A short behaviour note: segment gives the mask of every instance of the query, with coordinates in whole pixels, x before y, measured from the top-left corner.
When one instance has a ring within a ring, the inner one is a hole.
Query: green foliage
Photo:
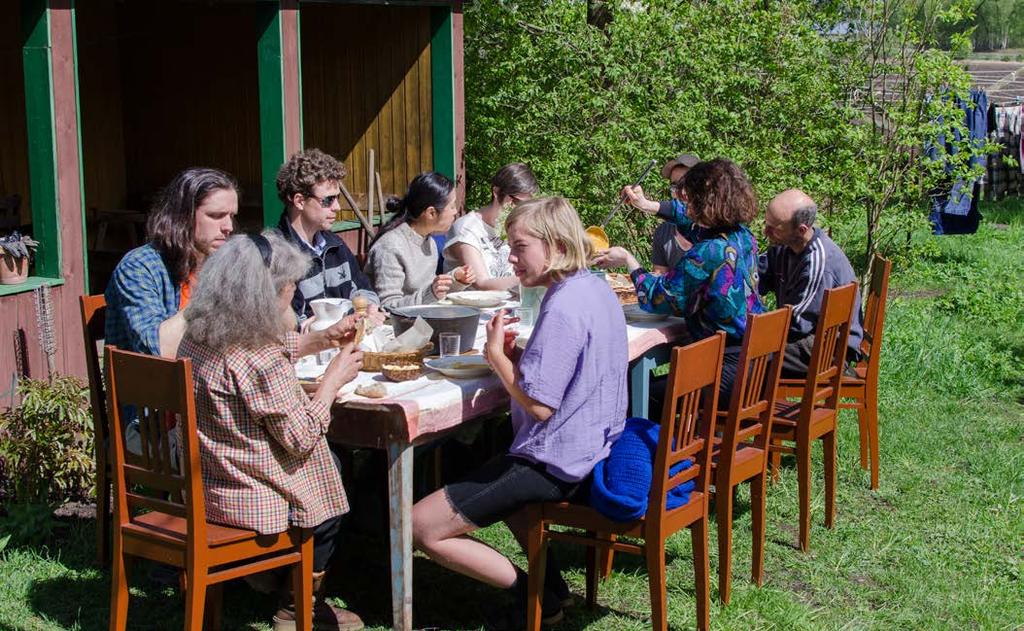
[[[651,157],[662,161],[682,151],[733,159],[745,168],[763,202],[785,188],[800,186],[819,201],[824,223],[835,228],[839,240],[868,252],[901,247],[906,233],[924,225],[927,192],[944,180],[969,174],[968,158],[979,149],[955,142],[957,153],[931,164],[920,149],[941,132],[950,138],[964,127],[951,99],[927,97],[941,93],[964,94],[969,78],[946,53],[934,49],[937,16],[923,30],[911,20],[896,20],[887,0],[859,0],[842,4],[813,2],[759,3],[748,0],[699,3],[664,1],[605,3],[611,20],[588,23],[587,2],[499,1],[475,3],[466,8],[467,172],[471,203],[483,203],[490,175],[508,161],[530,162],[545,192],[562,194],[575,203],[585,223],[598,223],[616,201],[617,192]],[[607,227],[612,240],[646,257],[654,221],[627,209]],[[941,20],[960,20],[971,10],[961,2],[944,9]],[[654,198],[668,198],[667,183],[651,178],[646,185]]]
[[[88,389],[78,378],[64,376],[50,381],[23,379],[17,387],[22,403],[0,415],[0,455],[6,475],[4,493],[16,503],[45,505],[83,497],[93,490],[93,434]]]

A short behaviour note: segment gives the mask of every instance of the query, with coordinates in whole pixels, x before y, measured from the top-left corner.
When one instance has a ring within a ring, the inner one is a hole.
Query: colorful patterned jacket
[[[681,234],[694,244],[676,265],[662,277],[640,268],[631,273],[641,308],[654,313],[665,313],[685,318],[691,337],[695,340],[703,339],[720,330],[727,334],[727,344],[735,346],[741,343],[748,313],[762,313],[764,308],[758,293],[758,254],[756,238],[746,226],[741,225],[730,230],[715,230],[698,227],[687,217],[685,205],[673,200],[662,204],[659,215],[677,225]]]

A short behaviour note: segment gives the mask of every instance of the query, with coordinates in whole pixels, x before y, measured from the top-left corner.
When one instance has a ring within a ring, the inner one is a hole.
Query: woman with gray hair
[[[322,594],[323,578],[337,538],[340,516],[349,510],[339,471],[325,438],[330,422],[330,407],[341,387],[357,375],[363,355],[352,346],[357,318],[351,315],[341,327],[347,331],[347,342],[326,369],[321,383],[311,400],[300,387],[293,365],[298,356],[296,317],[290,306],[296,283],[309,267],[309,257],[274,231],[232,237],[206,260],[184,318],[187,326],[177,356],[192,359],[207,517],[210,521],[274,535],[294,526],[313,529],[315,606],[314,625],[318,628],[355,630],[364,628],[358,615],[325,602]],[[274,617],[274,631],[296,628],[292,593],[283,588],[281,605]]]

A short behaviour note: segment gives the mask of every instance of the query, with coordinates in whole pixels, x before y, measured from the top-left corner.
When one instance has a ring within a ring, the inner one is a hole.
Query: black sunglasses
[[[272,257],[272,248],[267,238],[261,234],[247,234],[246,236],[250,239],[257,248],[260,254],[264,264],[267,269],[270,269]]]

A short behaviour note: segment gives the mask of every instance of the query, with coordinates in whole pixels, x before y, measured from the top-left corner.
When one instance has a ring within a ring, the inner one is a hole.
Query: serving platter
[[[486,290],[487,291],[476,290],[466,290],[447,294],[447,299],[454,304],[481,308],[498,307],[510,299],[511,295],[508,291]]]
[[[443,374],[448,377],[458,379],[465,379],[483,376],[491,372],[491,367],[482,355],[459,355],[427,360],[424,365]]]

